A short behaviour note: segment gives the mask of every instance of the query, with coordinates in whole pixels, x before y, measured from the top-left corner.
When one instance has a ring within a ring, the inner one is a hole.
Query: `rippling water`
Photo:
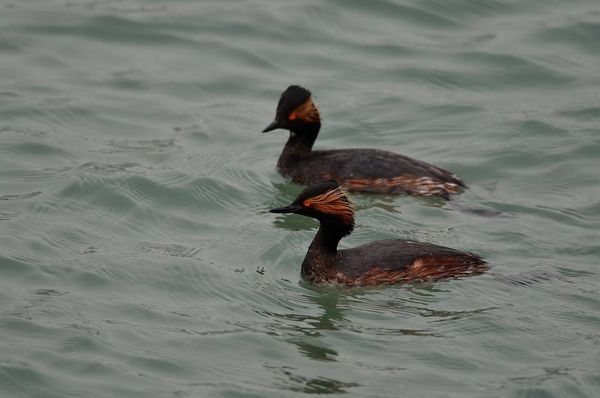
[[[600,211],[600,5],[597,1],[535,0],[270,1],[4,0],[0,6],[0,397],[274,397],[325,394],[354,397],[600,397],[600,278],[598,274]],[[265,213],[268,208],[288,202],[302,189],[277,175],[275,166],[286,133],[259,134],[273,116],[279,93],[292,82],[311,88],[325,120],[317,148],[372,147],[389,149],[446,167],[463,177],[472,188],[450,204],[404,197],[354,196],[359,208],[356,232],[343,242],[346,247],[381,237],[415,238],[480,253],[491,263],[491,271],[479,277],[383,288],[355,289],[310,286],[300,280],[299,266],[317,226],[311,219]]]

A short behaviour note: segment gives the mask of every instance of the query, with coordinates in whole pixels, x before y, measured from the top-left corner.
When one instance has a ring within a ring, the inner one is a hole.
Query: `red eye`
[[[291,113],[288,117],[289,120],[295,120],[297,117],[298,116],[294,113]]]
[[[311,207],[312,203],[312,201],[308,199],[307,199],[303,201],[303,205],[306,207]]]

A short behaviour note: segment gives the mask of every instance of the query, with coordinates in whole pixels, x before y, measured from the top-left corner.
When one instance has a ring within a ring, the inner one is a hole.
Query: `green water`
[[[600,213],[600,5],[597,0],[508,0],[190,1],[2,0],[0,8],[0,397],[292,397],[315,394],[357,397],[600,397],[600,278],[598,273]],[[279,93],[293,82],[310,88],[325,120],[316,148],[372,147],[392,150],[448,168],[464,178],[471,188],[452,203],[401,197],[353,196],[358,207],[356,232],[342,243],[345,248],[375,239],[396,237],[418,239],[479,253],[489,261],[491,270],[483,276],[432,283],[365,289],[315,287],[302,282],[298,268],[318,225],[311,219],[266,213],[269,208],[287,203],[302,189],[279,176],[274,167],[287,136],[285,132],[259,133],[273,118]]]

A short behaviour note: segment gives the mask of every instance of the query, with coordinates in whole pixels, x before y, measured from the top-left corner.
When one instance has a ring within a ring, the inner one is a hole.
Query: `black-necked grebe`
[[[322,126],[319,112],[311,98],[311,92],[300,86],[292,85],[283,92],[278,103],[275,120],[262,131],[267,132],[280,128],[290,130],[290,136],[279,159],[277,166],[279,173],[297,183],[308,185],[329,180],[335,180],[344,184],[348,190],[373,193],[404,194],[423,196],[437,196],[449,199],[451,195],[460,193],[466,186],[457,176],[443,169],[415,159],[388,151],[373,149],[346,149],[313,151],[312,147]]]
[[[309,248],[301,268],[302,277],[311,283],[334,283],[351,286],[362,286],[388,284],[421,280],[435,280],[447,277],[456,277],[482,273],[486,268],[486,262],[476,255],[428,243],[409,240],[384,240],[376,241],[350,249],[338,250],[337,247],[340,240],[351,233],[354,227],[354,208],[345,189],[336,182],[323,182],[308,187],[288,206],[272,209],[271,213],[295,213],[314,218],[320,221],[320,227]]]

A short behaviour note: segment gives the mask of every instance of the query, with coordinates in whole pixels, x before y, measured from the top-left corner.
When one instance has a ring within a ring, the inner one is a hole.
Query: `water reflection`
[[[343,314],[342,308],[345,304],[345,297],[335,290],[328,292],[324,292],[313,295],[307,295],[308,300],[313,302],[318,305],[323,312],[320,316],[306,318],[307,327],[301,329],[302,336],[295,337],[288,340],[292,344],[296,345],[299,351],[308,358],[323,361],[336,361],[338,355],[337,351],[327,346],[320,338],[324,335],[321,331],[330,330],[337,330],[339,325],[345,321]]]
[[[400,212],[397,209],[398,205],[397,200],[402,196],[394,195],[387,195],[351,192],[349,193],[358,211],[365,209],[376,208],[380,208],[390,212]],[[289,181],[289,183],[273,183],[274,192],[270,201],[264,203],[265,209],[282,206],[291,203],[306,186],[296,184]],[[437,199],[427,198],[419,198],[422,204],[440,207],[447,202],[444,200],[438,201]],[[292,230],[296,230],[295,225],[284,222],[280,222],[280,220],[286,220],[286,216],[278,216],[275,224],[276,226]],[[307,223],[304,225],[317,225],[313,223]]]
[[[449,293],[442,283],[418,283],[385,287],[355,288],[313,285],[305,282],[300,282],[298,287],[302,288],[295,300],[303,305],[294,307],[304,309],[291,312],[282,313],[259,311],[273,321],[273,330],[282,336],[284,341],[294,346],[303,357],[314,362],[309,368],[301,367],[264,365],[277,375],[287,389],[309,393],[334,394],[347,392],[348,388],[359,385],[348,380],[324,377],[331,364],[342,365],[346,357],[342,352],[349,342],[347,338],[379,342],[400,336],[408,338],[448,338],[445,334],[454,330],[443,327],[440,322],[451,322],[488,311],[493,308],[482,308],[471,310],[459,310],[435,309],[443,304],[440,297],[444,297]]]
[[[309,302],[316,303],[323,312],[319,316],[303,314],[278,313],[267,311],[259,311],[260,315],[265,315],[271,318],[287,321],[285,325],[279,324],[275,325],[277,330],[285,329],[291,336],[285,340],[296,346],[301,353],[308,358],[323,361],[335,361],[338,354],[336,350],[326,345],[321,339],[324,335],[323,331],[330,330],[336,330],[346,321],[343,315],[343,308],[345,307],[347,299],[341,290],[321,288],[310,286],[315,294],[307,294],[304,298]],[[323,290],[320,292],[316,290]]]
[[[313,394],[332,394],[347,393],[346,388],[359,386],[359,384],[350,382],[343,382],[335,379],[324,377],[320,377],[312,378],[299,375],[297,370],[289,366],[277,367],[264,365],[265,368],[278,374],[280,379],[283,379],[284,387],[292,391]]]
[[[330,346],[323,339],[326,331],[338,330],[346,321],[343,314],[343,309],[347,307],[348,295],[341,289],[316,287],[303,283],[309,291],[303,296],[307,301],[316,304],[321,311],[321,315],[274,314],[270,315],[294,321],[296,326],[291,332],[292,335],[285,340],[295,346],[300,353],[307,358],[321,362],[337,362],[339,354],[337,350]],[[321,376],[315,377],[308,377],[300,374],[299,370],[288,366],[280,367],[273,367],[265,365],[265,367],[279,374],[283,381],[286,388],[292,391],[314,394],[334,394],[345,393],[347,388],[358,386],[359,384]]]

